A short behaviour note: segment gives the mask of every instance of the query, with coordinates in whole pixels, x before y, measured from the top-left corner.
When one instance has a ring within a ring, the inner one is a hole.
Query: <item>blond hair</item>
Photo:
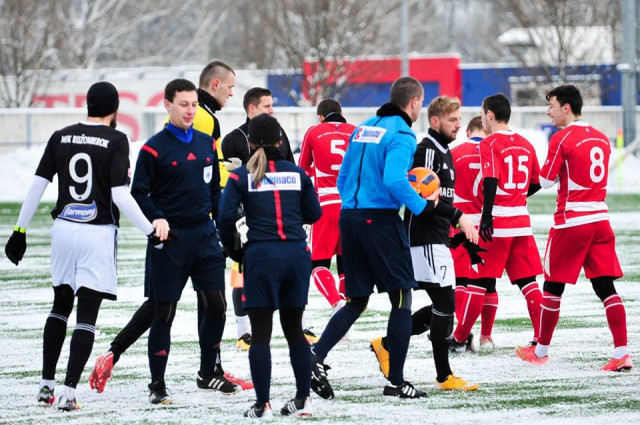
[[[432,100],[428,107],[427,111],[429,121],[433,116],[441,117],[447,115],[460,109],[461,105],[460,101],[457,97],[439,96]]]
[[[249,160],[247,164],[247,169],[252,176],[252,180],[253,186],[257,188],[264,178],[266,174],[266,169],[268,160],[265,151],[264,147],[259,147],[254,153]]]

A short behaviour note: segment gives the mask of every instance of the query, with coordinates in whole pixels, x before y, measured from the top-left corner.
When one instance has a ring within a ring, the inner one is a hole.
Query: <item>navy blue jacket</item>
[[[253,187],[247,168],[243,166],[231,172],[221,199],[218,227],[221,241],[225,247],[233,247],[235,225],[238,207],[242,203],[245,212],[248,229],[248,243],[256,241],[304,241],[307,236],[302,225],[313,223],[319,219],[322,213],[315,189],[310,179],[302,169],[289,161],[269,159],[267,167],[267,175],[259,187]]]
[[[179,130],[185,134],[179,134],[174,126],[172,130],[168,126],[151,137],[142,147],[139,154],[132,184],[132,194],[146,216],[151,221],[164,217],[170,225],[188,227],[201,225],[211,218],[217,216],[221,189],[217,155],[211,135],[193,130],[190,142],[183,141],[189,139],[188,135],[191,131]]]

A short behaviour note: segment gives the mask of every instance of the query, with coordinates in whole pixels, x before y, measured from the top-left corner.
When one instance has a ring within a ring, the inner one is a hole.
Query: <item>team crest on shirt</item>
[[[383,128],[378,127],[366,126],[362,126],[357,128],[356,133],[353,138],[353,142],[370,143],[379,144],[387,130]]]
[[[249,192],[281,191],[301,191],[301,179],[299,174],[295,172],[276,172],[274,173],[267,173],[260,184],[256,187],[253,183],[252,175],[248,174],[248,188]]]
[[[204,182],[208,184],[209,183],[211,182],[213,170],[213,166],[211,165],[204,167],[203,172],[203,176]]]
[[[87,222],[91,221],[96,218],[98,214],[97,206],[94,200],[91,204],[83,204],[75,203],[67,204],[62,211],[57,217],[63,219],[75,222]]]

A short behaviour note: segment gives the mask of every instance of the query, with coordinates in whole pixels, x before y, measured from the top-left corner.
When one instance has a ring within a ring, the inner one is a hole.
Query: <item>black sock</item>
[[[429,330],[431,325],[432,315],[432,307],[433,306],[429,305],[413,313],[412,318],[412,329],[411,336],[420,335]]]
[[[149,364],[152,383],[158,381],[164,382],[164,377],[169,354],[170,352],[171,338],[170,333],[173,320],[175,316],[176,303],[168,302],[160,302],[156,301],[155,306],[154,318],[150,329],[148,341],[148,350]]]
[[[72,289],[67,285],[61,285],[54,288],[54,300],[52,309],[48,316],[44,327],[43,338],[43,361],[42,378],[46,380],[54,380],[57,364],[66,335],[67,325],[68,318],[73,308],[74,300],[74,294]]]
[[[150,327],[153,320],[155,307],[154,301],[148,299],[138,308],[130,320],[120,332],[116,336],[112,342],[109,351],[113,352],[113,363],[116,364],[122,354],[146,332]]]
[[[75,388],[80,380],[82,372],[91,354],[95,336],[95,325],[102,299],[86,298],[83,297],[78,299],[77,312],[77,323],[73,332],[70,345],[70,353],[64,385]]]
[[[411,334],[411,311],[407,309],[396,308],[391,310],[388,323],[387,332],[387,342],[389,354],[389,380],[393,385],[398,385],[404,383],[403,370]]]

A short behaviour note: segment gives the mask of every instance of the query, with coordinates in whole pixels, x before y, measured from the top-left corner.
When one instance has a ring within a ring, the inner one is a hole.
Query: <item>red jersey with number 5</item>
[[[608,208],[605,201],[608,178],[608,167],[611,150],[608,138],[602,133],[585,122],[581,121],[574,121],[564,129],[555,133],[551,138],[547,157],[541,172],[540,177],[551,182],[557,181],[559,184],[556,211],[554,215],[554,228],[570,227],[609,219]]]
[[[532,235],[532,231],[526,198],[530,183],[539,183],[539,174],[540,170],[535,150],[529,141],[517,133],[510,131],[499,131],[484,139],[480,144],[480,154],[483,178],[498,178],[498,185],[494,205],[492,210],[494,230],[493,237],[506,237]]]
[[[479,225],[480,218],[483,204],[483,200],[481,183],[482,175],[480,171],[481,166],[479,144],[482,138],[473,138],[468,141],[461,144],[451,149],[456,177],[454,185],[454,199],[453,204],[470,218],[475,225]]]
[[[323,122],[308,129],[303,139],[298,165],[310,175],[313,166],[315,174],[315,185],[321,206],[331,203],[339,203],[340,199],[336,184],[337,179],[349,141],[349,139],[355,128],[352,124],[340,122]]]

